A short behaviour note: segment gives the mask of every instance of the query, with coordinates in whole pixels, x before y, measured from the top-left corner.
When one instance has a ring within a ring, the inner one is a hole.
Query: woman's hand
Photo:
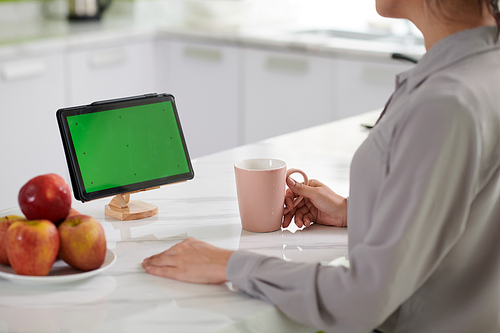
[[[202,284],[219,284],[227,281],[226,276],[226,269],[227,263],[233,251],[218,248],[207,243],[190,238],[188,238],[183,241],[173,246],[169,249],[159,254],[144,259],[142,265],[146,272],[150,274],[173,279],[181,281]]]
[[[288,227],[293,217],[295,216],[295,224],[300,228],[303,226],[309,226],[312,222],[330,226],[347,227],[347,199],[333,192],[329,187],[314,179],[309,181],[307,185],[296,182],[289,176],[287,182],[288,188],[285,197],[285,205],[290,211],[284,215],[283,224],[284,228]],[[293,200],[301,195],[305,198],[293,209]]]

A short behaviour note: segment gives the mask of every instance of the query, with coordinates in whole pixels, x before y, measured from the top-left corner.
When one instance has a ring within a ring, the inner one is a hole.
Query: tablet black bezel
[[[138,96],[102,101],[98,101],[88,105],[79,106],[60,109],[57,111],[56,116],[60,132],[72,185],[75,198],[80,201],[84,202],[112,196],[146,189],[159,186],[194,179],[194,172],[181,125],[176,106],[174,96],[167,94],[147,94]],[[68,124],[67,117],[75,115],[80,115],[90,113],[107,111],[117,109],[150,104],[163,102],[171,102],[189,169],[189,172],[160,178],[92,192],[86,192]]]

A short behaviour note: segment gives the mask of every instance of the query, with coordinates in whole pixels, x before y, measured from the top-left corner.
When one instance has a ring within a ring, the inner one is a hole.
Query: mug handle
[[[304,179],[303,184],[308,184],[308,178],[306,174],[302,170],[298,169],[290,168],[292,169],[287,170],[286,176],[286,180],[291,174],[296,173],[300,173],[303,177]],[[294,200],[293,207],[292,209],[285,208],[284,211],[283,215],[287,214],[288,213],[294,208],[303,200],[303,196],[302,195],[298,197],[298,198]]]

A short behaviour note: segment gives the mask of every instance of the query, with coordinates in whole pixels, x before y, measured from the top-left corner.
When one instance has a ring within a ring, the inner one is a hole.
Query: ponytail
[[[454,5],[452,2],[460,2],[464,5],[471,5],[472,0],[425,0],[429,8],[431,8],[431,13],[433,8],[439,10],[441,15],[448,19],[453,20],[453,14],[449,12],[451,11]],[[480,14],[485,6],[487,7],[488,11],[494,18],[496,23],[497,29],[496,42],[498,42],[500,35],[500,15],[499,4],[500,0],[476,0],[477,8]]]
[[[500,31],[500,18],[499,1],[497,0],[490,0],[489,6],[488,6],[491,13],[494,17],[497,24],[497,26],[499,29]]]
[[[489,0],[488,7],[488,8],[490,12],[493,16],[496,22],[497,28],[496,42],[498,42],[500,34],[500,15],[499,4],[499,0]],[[482,4],[483,0],[479,0],[479,3]]]

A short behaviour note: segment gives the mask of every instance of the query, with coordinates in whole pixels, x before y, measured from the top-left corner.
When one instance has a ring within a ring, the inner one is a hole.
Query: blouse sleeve
[[[446,96],[432,96],[412,107],[393,134],[385,179],[378,191],[371,215],[371,224],[363,240],[349,249],[350,268],[285,262],[277,258],[270,258],[250,253],[236,252],[231,256],[227,269],[227,277],[235,285],[248,294],[271,302],[292,319],[303,324],[331,332],[367,332],[381,324],[424,284],[460,237],[465,227],[475,183],[478,149],[475,122],[466,105],[456,95],[450,94]],[[368,223],[349,220],[349,228],[358,223]],[[364,209],[364,207],[351,207],[351,209]]]

